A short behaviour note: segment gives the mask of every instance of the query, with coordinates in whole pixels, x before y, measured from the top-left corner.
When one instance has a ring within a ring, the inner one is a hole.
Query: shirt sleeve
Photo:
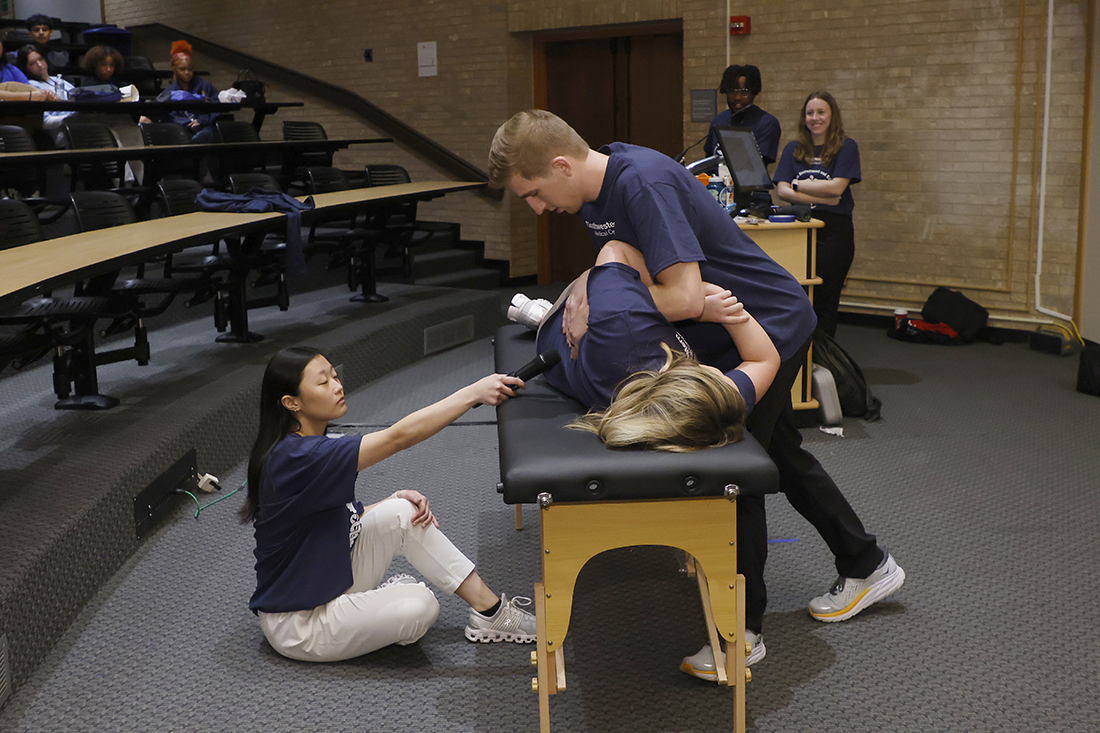
[[[754,384],[746,373],[737,369],[733,369],[725,374],[734,382],[742,396],[745,404],[745,416],[751,414],[757,400],[757,397]]]
[[[785,146],[777,166],[773,179],[774,183],[785,182],[789,183],[794,180],[797,174],[794,157],[794,151],[796,143],[792,141]]]
[[[843,144],[832,166],[832,178],[848,178],[851,185],[861,181],[860,157],[857,143],[849,137]]]
[[[759,136],[756,140],[758,147],[764,160],[765,165],[769,165],[775,162],[778,156],[778,147],[781,136],[781,127],[777,119],[773,116],[769,115],[763,122],[759,131]]]

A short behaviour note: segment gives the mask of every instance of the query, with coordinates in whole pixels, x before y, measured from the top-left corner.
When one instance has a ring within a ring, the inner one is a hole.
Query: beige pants
[[[361,518],[362,530],[352,549],[353,585],[348,591],[322,606],[309,610],[281,613],[258,613],[261,627],[271,646],[283,656],[304,661],[335,661],[353,658],[393,644],[409,644],[421,639],[439,615],[439,606],[434,594],[422,584],[396,585],[377,589],[394,557],[400,553],[428,580],[445,592],[452,593],[473,572],[474,566],[436,527],[412,527],[411,520],[417,508],[405,499],[390,499],[381,503]]]

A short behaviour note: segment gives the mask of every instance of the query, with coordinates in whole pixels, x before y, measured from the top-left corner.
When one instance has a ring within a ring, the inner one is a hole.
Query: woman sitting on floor
[[[381,581],[395,554],[402,554],[421,573],[443,591],[456,594],[471,606],[464,635],[471,641],[535,641],[535,616],[521,608],[531,600],[494,595],[465,556],[440,531],[427,499],[416,490],[403,489],[376,503],[365,506],[354,497],[357,472],[434,435],[478,403],[497,405],[512,396],[523,380],[494,373],[376,433],[326,437],[328,422],[347,413],[343,387],[329,361],[312,348],[283,349],[270,359],[261,385],[260,428],[248,462],[248,497],[241,511],[242,521],[254,523],[257,587],[250,603],[271,646],[283,656],[304,661],[335,661],[356,657],[392,644],[407,645],[421,638],[439,615],[439,606],[433,591],[406,574]]]

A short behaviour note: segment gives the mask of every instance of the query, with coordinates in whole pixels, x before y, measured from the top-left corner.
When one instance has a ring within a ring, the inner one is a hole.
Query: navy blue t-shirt
[[[552,349],[558,351],[562,361],[544,374],[550,385],[590,409],[603,410],[609,405],[619,384],[630,375],[642,370],[656,370],[664,364],[666,357],[660,343],[667,343],[673,350],[688,353],[704,363],[716,366],[729,376],[742,394],[748,415],[756,401],[755,388],[749,376],[735,368],[741,361],[727,330],[718,323],[693,323],[692,338],[685,338],[657,309],[648,288],[642,284],[638,272],[622,263],[609,263],[592,268],[587,283],[589,316],[588,330],[579,342],[577,359],[573,360],[561,327],[563,309],[556,310],[542,325],[537,338],[537,353]],[[695,349],[697,344],[705,351],[706,358]]]
[[[815,204],[813,209],[841,214],[851,217],[854,209],[854,200],[851,186],[861,181],[860,161],[858,147],[853,139],[847,137],[842,144],[840,149],[828,165],[823,164],[820,157],[815,157],[814,161],[808,164],[794,158],[794,153],[797,143],[793,140],[785,146],[773,179],[777,183],[782,181],[789,183],[795,180],[831,180],[835,178],[849,178],[849,184],[841,195],[839,205],[831,205]],[[820,156],[821,146],[817,146],[814,154]]]
[[[713,155],[719,141],[716,127],[747,127],[751,130],[765,164],[770,165],[777,160],[779,143],[781,136],[781,125],[776,117],[752,104],[735,115],[728,108],[714,117],[704,145],[704,151],[707,156]]]
[[[652,277],[659,282],[661,270],[681,262],[699,262],[702,279],[731,291],[767,332],[783,361],[792,357],[809,338],[816,324],[816,316],[805,292],[794,277],[764,253],[740,228],[700,182],[672,159],[654,150],[615,142],[599,151],[610,155],[599,198],[582,206],[578,213],[597,247],[610,240],[621,240],[641,251]]]
[[[300,436],[292,432],[273,447],[265,462],[257,515],[254,524],[257,588],[249,603],[250,610],[271,613],[305,610],[321,606],[345,592],[353,584],[350,545],[357,533],[363,505],[355,500],[354,491],[361,436]]]

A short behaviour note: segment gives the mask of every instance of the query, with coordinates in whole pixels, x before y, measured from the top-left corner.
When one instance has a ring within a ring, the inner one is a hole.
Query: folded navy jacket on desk
[[[196,202],[203,210],[248,213],[282,212],[287,214],[286,257],[288,270],[296,274],[304,273],[306,268],[301,235],[301,212],[315,209],[315,204],[312,196],[307,197],[304,203],[286,193],[255,188],[243,194],[231,194],[205,189],[196,197]]]

